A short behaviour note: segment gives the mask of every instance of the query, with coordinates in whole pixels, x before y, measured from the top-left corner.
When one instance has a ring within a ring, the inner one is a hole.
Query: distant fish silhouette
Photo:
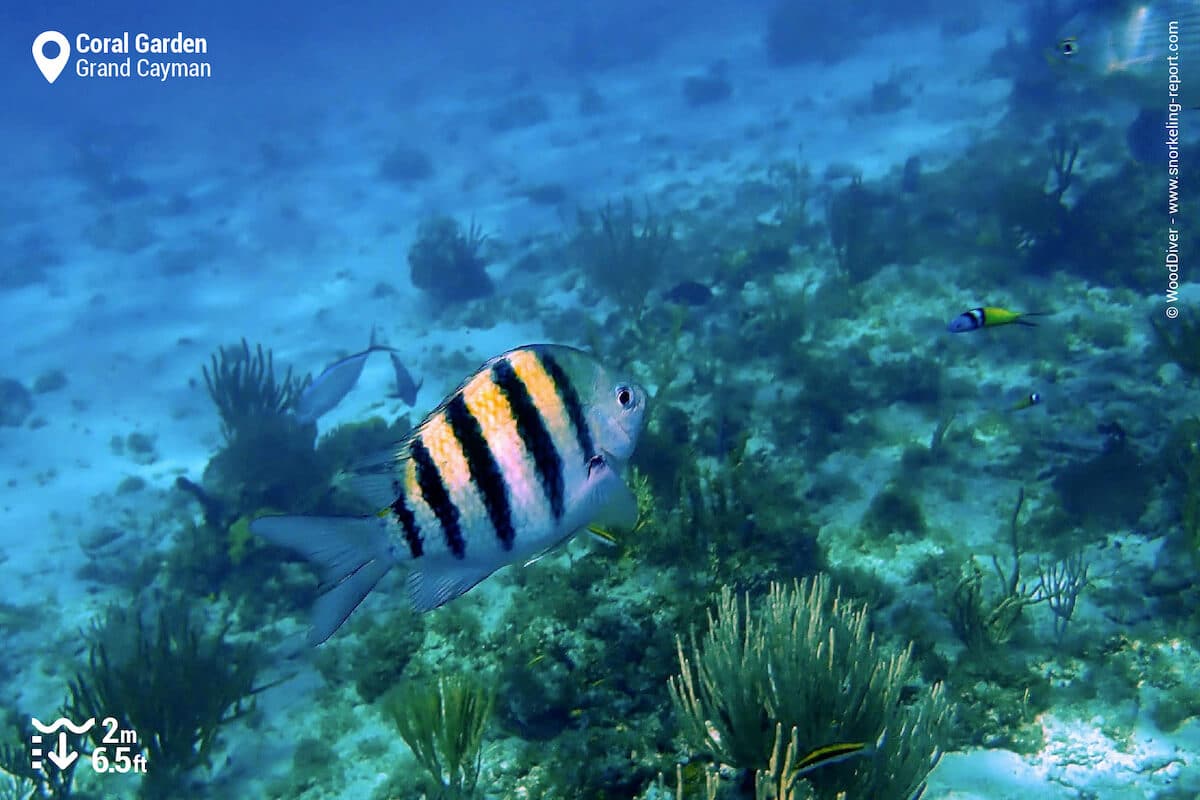
[[[1012,406],[1010,410],[1015,411],[1027,409],[1040,404],[1042,400],[1041,394],[1035,391],[1030,393]]]
[[[395,389],[391,396],[401,399],[407,406],[412,407],[416,404],[417,393],[423,384],[423,380],[415,383],[411,375],[395,352],[389,353],[395,374]]]
[[[296,403],[295,414],[301,422],[313,422],[336,407],[341,401],[355,386],[370,354],[377,351],[392,351],[392,348],[377,344],[373,329],[368,349],[341,359],[326,367],[322,372],[301,394]]]

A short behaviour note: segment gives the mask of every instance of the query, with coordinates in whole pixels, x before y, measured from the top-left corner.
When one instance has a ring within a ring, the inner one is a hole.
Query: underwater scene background
[[[432,3],[5,4],[1,9],[0,312],[7,350],[0,376],[0,798],[872,798],[1200,798],[1200,325],[1195,278],[1200,87],[1196,2],[929,0],[557,3]],[[613,397],[645,406],[628,460],[582,434],[606,394],[550,377],[540,395],[516,356],[480,364],[511,349],[543,341],[577,348],[627,380]],[[560,479],[561,502],[596,502],[592,533],[519,559],[551,494],[516,495],[529,476]],[[290,539],[256,518],[280,514],[359,519],[392,538],[356,562],[354,537]],[[365,566],[395,566],[323,645],[305,641],[318,590],[355,588]],[[419,565],[474,569],[471,580],[435,583],[441,607],[420,614]],[[608,511],[627,485],[638,508],[622,525]],[[385,479],[374,503],[353,490],[363,471]],[[512,399],[484,420],[475,399]],[[611,496],[577,485],[611,475]],[[439,520],[409,530],[405,509]],[[487,500],[487,522],[465,504]]]

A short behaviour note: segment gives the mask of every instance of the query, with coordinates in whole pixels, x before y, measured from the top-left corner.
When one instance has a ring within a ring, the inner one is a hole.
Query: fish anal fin
[[[490,575],[495,570],[465,563],[457,560],[422,559],[409,570],[406,580],[411,605],[417,612],[427,612],[437,608],[464,594]]]

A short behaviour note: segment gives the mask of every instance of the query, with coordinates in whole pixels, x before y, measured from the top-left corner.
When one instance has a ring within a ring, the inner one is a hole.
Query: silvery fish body
[[[317,644],[328,638],[392,566],[404,568],[410,601],[415,609],[429,611],[462,594],[504,565],[529,561],[591,524],[631,526],[636,522],[636,501],[618,472],[634,451],[644,420],[647,394],[636,383],[612,374],[585,352],[559,345],[533,345],[512,350],[488,361],[432,411],[405,439],[383,455],[361,463],[351,483],[379,511],[371,516],[346,518],[266,517],[254,521],[252,530],[269,541],[298,551],[317,564],[323,580],[309,640]]]
[[[297,418],[303,422],[313,422],[336,407],[356,385],[361,375],[368,357],[375,351],[392,351],[392,348],[376,343],[374,332],[372,330],[369,346],[365,350],[345,357],[327,366],[298,397],[294,411]]]
[[[336,407],[341,401],[356,385],[371,351],[367,350],[342,359],[329,366],[301,393],[296,403],[295,414],[302,422],[313,422]]]

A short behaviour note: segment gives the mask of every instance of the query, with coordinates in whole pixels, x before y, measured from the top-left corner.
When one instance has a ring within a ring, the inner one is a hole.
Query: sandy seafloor
[[[1008,84],[983,70],[1013,19],[993,18],[971,35],[944,39],[933,26],[876,38],[839,65],[770,69],[763,62],[759,16],[730,14],[721,24],[682,32],[657,58],[588,75],[585,81],[562,74],[481,69],[439,73],[437,65],[392,58],[390,73],[359,82],[333,58],[294,95],[263,100],[259,92],[288,78],[288,66],[223,89],[142,87],[122,101],[146,107],[137,120],[80,120],[78,131],[42,131],[32,113],[0,122],[12,146],[1,167],[6,185],[24,187],[0,199],[5,251],[19,254],[48,249],[55,254],[43,280],[0,293],[0,314],[9,346],[1,373],[27,384],[55,368],[69,378],[64,390],[36,395],[35,424],[0,429],[0,546],[5,602],[53,607],[54,627],[7,637],[2,659],[20,672],[20,694],[2,698],[23,710],[50,708],[59,701],[63,675],[80,655],[79,630],[106,604],[106,591],[72,578],[86,559],[76,540],[81,531],[141,518],[141,547],[158,546],[149,517],[179,474],[198,478],[220,441],[217,417],[199,375],[212,350],[244,337],[271,345],[277,362],[310,371],[365,345],[371,324],[424,382],[415,412],[430,410],[464,375],[445,366],[454,350],[478,361],[518,344],[544,339],[536,309],[488,329],[462,329],[461,315],[440,313],[409,281],[405,256],[419,221],[435,211],[469,217],[507,243],[557,232],[570,222],[576,206],[593,207],[612,197],[652,195],[684,208],[705,192],[722,193],[779,158],[800,160],[819,176],[830,162],[854,162],[868,179],[886,174],[915,154],[934,169],[1004,114]],[[1181,771],[1200,769],[1200,723],[1193,719],[1166,736],[1145,719],[1124,742],[1101,733],[1107,708],[1045,713],[1046,745],[1034,757],[987,750],[947,755],[931,779],[927,798],[1141,798],[1170,785]],[[216,779],[268,778],[291,765],[288,743],[308,719],[315,676],[306,674],[264,695],[260,730],[228,729]],[[153,191],[106,210],[61,166],[62,148],[77,135],[101,135]],[[376,413],[391,419],[407,410],[389,393],[391,369],[383,356],[370,361],[357,388],[321,427]],[[528,92],[545,97],[553,116],[537,127],[496,135],[483,123],[487,109],[506,96]],[[914,317],[939,336],[945,310],[970,307],[982,292],[942,274],[937,296],[906,299]],[[689,109],[679,94],[682,76],[704,72],[715,59],[725,59],[734,89],[734,102]],[[378,178],[378,161],[400,141],[429,152],[437,168],[432,179],[406,187]],[[568,263],[548,291],[510,269],[513,258],[488,267],[501,296],[537,288],[542,306],[577,304]],[[873,85],[898,69],[910,71],[914,103],[893,114],[858,113]],[[1078,313],[1101,313],[1131,302],[1148,311],[1156,300],[1074,291],[1065,282],[1041,290],[1076,299]],[[566,186],[569,200],[558,208],[535,207],[513,190],[549,181]],[[134,431],[154,438],[154,457],[146,464],[110,444]],[[1125,558],[1154,562],[1155,544],[1116,530]],[[604,112],[582,119],[574,108],[584,82],[606,98]],[[96,247],[97,224],[119,237],[150,237],[145,248]],[[353,771],[343,797],[366,796],[380,775]],[[826,525],[857,519],[862,502],[818,512]],[[147,490],[117,497],[114,488],[131,475],[145,479]],[[857,471],[866,483],[880,463],[829,464]],[[1000,518],[1012,500],[1008,486],[990,499]],[[185,213],[165,213],[165,197],[186,195]],[[926,511],[944,521],[971,511],[948,507]],[[1099,562],[1096,572],[1111,581],[1124,564]],[[281,154],[269,168],[258,155],[263,142]],[[1024,368],[997,364],[996,384]],[[1181,377],[1167,371],[1160,388],[1182,387]],[[830,558],[865,559],[861,553],[833,548]],[[371,296],[380,281],[398,290],[382,299]],[[986,539],[995,527],[986,524],[964,534]],[[363,708],[363,729],[377,724],[373,711]],[[337,747],[352,754],[356,735],[348,735]],[[1200,666],[1185,642],[1178,657]],[[878,280],[885,299],[890,284],[886,270]],[[882,424],[904,427],[903,415]],[[190,266],[165,270],[172,259]]]

